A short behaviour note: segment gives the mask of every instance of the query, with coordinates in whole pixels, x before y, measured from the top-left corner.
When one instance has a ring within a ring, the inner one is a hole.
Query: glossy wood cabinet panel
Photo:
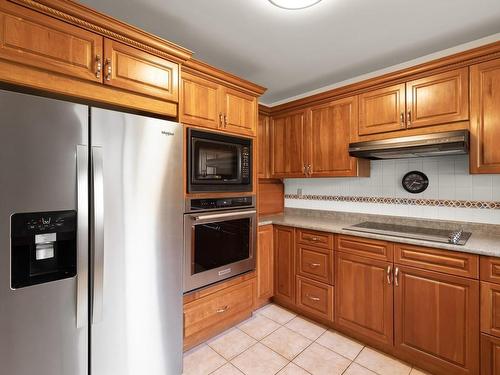
[[[359,95],[359,126],[358,135],[367,135],[395,131],[406,128],[405,119],[405,83],[396,85],[364,93]]]
[[[500,147],[498,147],[498,141],[500,137],[500,58],[486,62],[470,66],[471,102],[471,110],[470,133],[471,138],[470,159],[470,173],[500,173]]]
[[[222,107],[224,112],[223,127],[225,131],[242,135],[254,136],[256,134],[257,118],[257,98],[234,89],[226,87],[222,87],[221,93]]]
[[[243,282],[221,290],[190,302],[184,304],[184,348],[187,349],[200,343],[251,315],[254,306],[255,298],[255,278]]]
[[[179,70],[178,64],[118,42],[108,39],[104,39],[104,60],[103,67],[104,83],[118,88],[143,94],[169,101],[178,102]]]
[[[257,173],[257,177],[265,179],[270,177],[270,133],[269,135],[270,117],[263,114],[259,114],[258,119],[257,138],[258,136],[258,158]]]
[[[481,282],[481,332],[500,337],[500,285],[486,282]]]
[[[439,374],[476,374],[480,371],[478,361],[479,355],[478,345],[479,339],[479,281],[403,266],[396,265],[394,280],[395,342],[396,352],[402,357],[415,362],[431,372]]]
[[[294,228],[279,226],[274,226],[274,299],[278,302],[283,301],[289,304],[295,304],[295,232]]]
[[[336,250],[338,251],[375,259],[388,261],[392,262],[394,257],[394,244],[390,242],[371,239],[353,236],[341,235],[336,236]]]
[[[311,166],[310,177],[319,177],[356,176],[359,174],[358,165],[358,159],[349,156],[349,145],[351,138],[351,132],[356,130],[358,122],[358,97],[350,97],[319,106],[310,109],[308,129],[304,139],[306,146],[308,157],[308,162]],[[369,161],[364,160],[359,162],[366,164]]]
[[[296,258],[297,274],[304,277],[328,284],[333,284],[334,266],[334,257],[332,251],[321,248],[308,245],[303,245],[297,242],[296,247]]]
[[[460,276],[479,279],[479,256],[473,254],[457,252],[398,243],[395,245],[394,262],[399,264],[411,266],[450,274]]]
[[[222,115],[219,108],[219,85],[211,81],[183,71],[181,83],[180,118],[181,122],[213,129],[218,129],[221,123]]]
[[[481,336],[481,375],[500,375],[500,339],[483,334]]]
[[[264,304],[273,296],[274,282],[274,268],[273,235],[273,225],[266,225],[258,227],[257,256],[257,304],[260,305]]]
[[[387,273],[393,263],[337,252],[335,255],[336,272],[335,277],[335,320],[338,326],[366,339],[368,343],[391,349],[393,345],[393,288]]]
[[[4,1],[0,5],[0,53],[2,58],[11,61],[55,73],[95,82],[102,82],[102,74],[99,70],[99,63],[102,70],[103,52],[103,37],[93,33],[34,11]]]
[[[302,111],[275,117],[272,118],[270,131],[271,137],[271,177],[275,178],[290,177],[304,177],[305,161],[305,157],[303,143],[303,135],[305,130],[306,120],[305,113]]]
[[[480,276],[481,280],[487,281],[500,284],[500,258],[494,257],[481,256],[480,261]]]
[[[420,127],[447,123],[459,121],[465,121],[469,119],[469,86],[468,67],[450,71],[430,76],[412,81],[406,83],[407,120],[406,120],[408,128]]]
[[[284,184],[279,180],[269,180],[260,180],[258,184],[258,211],[259,215],[265,215],[282,213],[284,210]]]
[[[296,303],[298,308],[308,312],[310,314],[329,321],[333,321],[334,317],[334,311],[333,307],[334,299],[334,290],[333,286],[325,284],[297,276],[297,301]]]
[[[296,234],[297,232],[297,242],[301,244],[307,245],[311,245],[317,247],[321,247],[321,248],[333,250],[334,242],[334,234],[325,232],[311,230],[307,229],[297,229]]]

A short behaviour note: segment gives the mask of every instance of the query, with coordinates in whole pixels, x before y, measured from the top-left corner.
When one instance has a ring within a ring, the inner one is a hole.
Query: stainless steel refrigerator
[[[18,93],[0,90],[0,375],[179,375],[182,371],[182,222],[183,214],[182,173],[182,127],[176,123]]]

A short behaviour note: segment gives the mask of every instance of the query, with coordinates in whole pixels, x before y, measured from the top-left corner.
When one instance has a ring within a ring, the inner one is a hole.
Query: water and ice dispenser
[[[15,289],[76,276],[76,234],[77,220],[76,211],[54,211],[52,212],[24,213],[16,213],[11,216],[11,287]]]

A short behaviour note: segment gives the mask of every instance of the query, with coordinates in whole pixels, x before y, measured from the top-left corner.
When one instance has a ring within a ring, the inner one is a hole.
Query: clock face
[[[415,194],[420,193],[426,190],[429,184],[429,180],[427,176],[423,173],[418,171],[413,171],[406,173],[402,180],[402,184],[405,190],[411,193]]]

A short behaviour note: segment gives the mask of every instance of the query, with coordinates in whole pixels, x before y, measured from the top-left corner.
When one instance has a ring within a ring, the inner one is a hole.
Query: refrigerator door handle
[[[82,328],[86,326],[88,322],[88,228],[88,150],[88,146],[82,145],[77,145],[77,237],[77,294],[76,317],[76,322],[77,328]]]
[[[92,206],[92,245],[91,243],[92,265],[92,323],[95,324],[102,320],[103,300],[103,283],[104,261],[104,207],[103,166],[102,147],[92,147],[92,195],[93,199]]]

